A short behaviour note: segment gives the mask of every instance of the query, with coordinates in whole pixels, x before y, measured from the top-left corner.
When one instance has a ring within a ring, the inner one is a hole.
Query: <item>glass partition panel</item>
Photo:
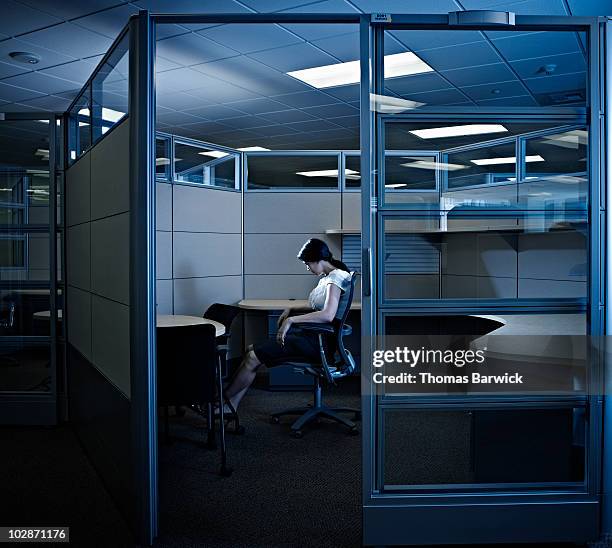
[[[383,413],[384,448],[383,465],[383,483],[385,489],[401,490],[428,485],[461,485],[551,483],[581,483],[585,480],[586,446],[586,415],[584,407],[560,407],[556,408],[506,409],[477,409],[450,410],[428,409],[409,410],[389,409]]]
[[[52,389],[52,376],[50,368],[50,346],[48,342],[43,342],[25,338],[3,338],[0,353],[0,392],[24,392],[28,394],[41,393],[50,393]],[[45,334],[48,335],[48,329]]]
[[[269,154],[261,155],[247,154],[247,166],[248,180],[247,189],[253,190],[258,189],[298,189],[302,190],[315,189],[337,189],[339,180],[339,155],[300,155],[296,154],[278,155]]]
[[[156,179],[161,180],[170,180],[170,166],[171,162],[170,157],[170,139],[165,137],[156,137]]]
[[[359,155],[351,155],[347,154],[344,156],[345,160],[344,172],[345,182],[345,188],[350,189],[357,189],[361,187],[361,164],[360,166],[361,159]]]
[[[482,216],[456,215],[450,213],[428,218],[386,218],[384,224],[382,273],[384,300],[407,299],[557,299],[562,298],[587,299],[588,227],[585,216],[564,214],[550,215]]]
[[[232,189],[240,188],[237,176],[238,170],[236,166],[240,155],[207,146],[175,141],[174,154],[174,173],[175,181]]]
[[[384,181],[384,204],[396,204],[400,203],[409,204],[415,207],[438,207],[439,199],[438,173],[440,164],[436,155],[413,155],[409,153],[400,155],[394,154],[385,154]]]
[[[94,142],[120,121],[127,115],[128,109],[129,38],[127,34],[116,46],[106,61],[99,69],[93,80],[92,89],[93,117],[92,115]]]
[[[87,86],[83,91],[81,96],[77,101],[69,113],[69,163],[74,162],[86,150],[92,145],[91,120],[91,86]]]

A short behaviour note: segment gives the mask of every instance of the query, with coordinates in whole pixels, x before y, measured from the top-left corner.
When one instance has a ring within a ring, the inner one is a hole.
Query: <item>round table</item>
[[[218,322],[200,317],[196,316],[182,315],[169,315],[157,314],[157,327],[162,328],[177,327],[191,325],[195,325],[210,324],[215,326],[215,336],[218,337],[225,334],[225,326]]]

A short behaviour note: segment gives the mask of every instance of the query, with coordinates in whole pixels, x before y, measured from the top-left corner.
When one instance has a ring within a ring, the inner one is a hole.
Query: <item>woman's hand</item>
[[[292,320],[291,317],[287,317],[283,322],[279,328],[277,334],[277,341],[280,345],[284,345],[285,337],[290,328],[292,324]]]
[[[277,327],[280,329],[281,326],[285,320],[289,317],[291,310],[287,308],[282,313],[279,317],[277,323]]]

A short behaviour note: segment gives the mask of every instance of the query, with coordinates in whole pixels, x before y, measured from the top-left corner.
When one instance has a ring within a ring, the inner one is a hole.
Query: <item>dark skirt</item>
[[[272,339],[253,344],[253,350],[257,358],[268,367],[272,367],[293,362],[319,364],[321,363],[318,336],[310,333],[289,331],[285,337],[284,345],[280,345],[277,341]],[[324,342],[328,363],[333,363],[333,352],[330,360],[330,349],[335,347],[329,344],[330,340],[325,340]]]

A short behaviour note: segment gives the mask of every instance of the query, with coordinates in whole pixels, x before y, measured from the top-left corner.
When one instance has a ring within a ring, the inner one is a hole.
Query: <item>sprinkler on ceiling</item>
[[[26,64],[36,64],[40,62],[41,58],[39,55],[33,53],[27,52],[12,52],[8,54],[12,59],[18,62]]]

